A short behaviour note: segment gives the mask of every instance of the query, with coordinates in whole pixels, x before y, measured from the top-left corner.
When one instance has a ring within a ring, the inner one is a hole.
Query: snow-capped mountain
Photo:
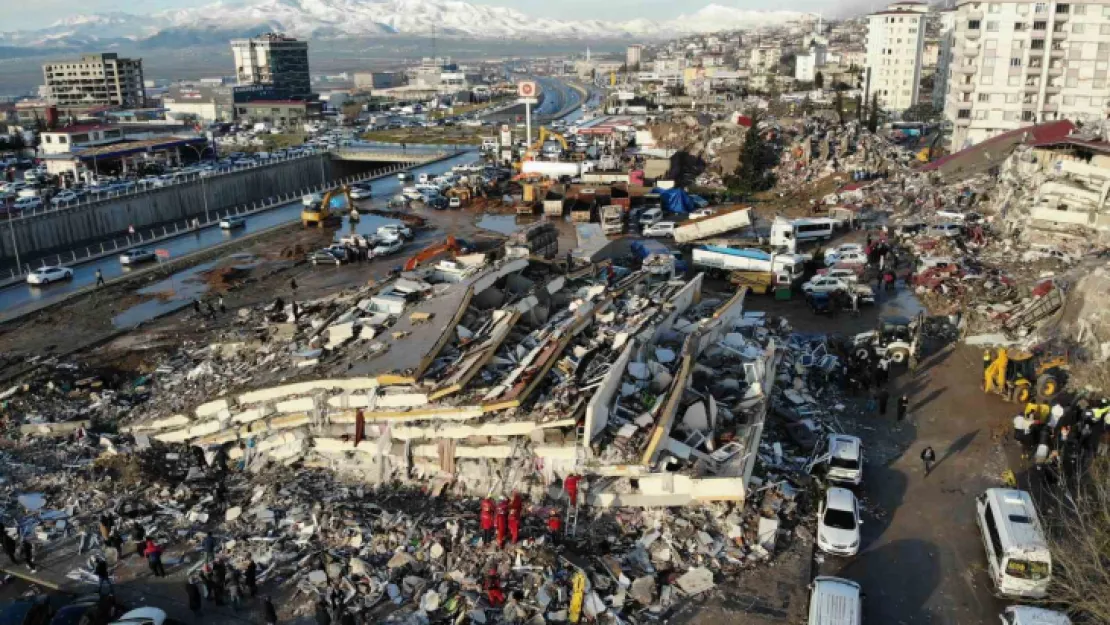
[[[542,39],[655,38],[674,34],[746,29],[798,19],[805,14],[789,11],[753,11],[712,4],[696,12],[662,23],[643,18],[618,23],[596,20],[562,20],[533,17],[511,8],[490,6],[459,0],[247,0],[234,3],[217,2],[206,6],[141,15],[114,13],[75,16],[61,20],[44,29],[0,33],[0,45],[21,46],[60,46],[69,44],[129,40],[133,42],[156,41],[186,43],[190,41],[274,30],[301,37],[336,38],[400,34],[424,35],[434,32],[440,35],[485,39]]]

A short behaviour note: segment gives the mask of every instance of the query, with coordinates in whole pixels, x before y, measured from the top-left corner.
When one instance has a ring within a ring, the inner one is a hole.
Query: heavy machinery
[[[546,141],[551,140],[558,141],[564,152],[569,151],[569,144],[564,136],[541,126],[539,132],[538,139],[531,145],[527,147],[519,162],[514,163],[514,170],[521,171],[523,161],[528,161],[535,160],[536,153],[540,153]]]
[[[1039,402],[1046,403],[1056,396],[1064,387],[1068,357],[1067,352],[1035,352],[998,348],[992,356],[989,351],[985,354],[984,361],[989,362],[984,369],[984,391],[997,393],[1008,400],[1023,403]]]
[[[350,189],[346,185],[335,189],[325,194],[319,203],[306,204],[302,211],[301,219],[304,227],[323,227],[326,222],[333,221],[340,218],[342,214],[349,212],[354,209],[355,204],[350,195]]]
[[[421,264],[447,253],[458,253],[463,251],[463,247],[458,242],[455,237],[449,235],[443,242],[428,247],[422,250],[408,259],[404,266],[404,271],[413,271]]]

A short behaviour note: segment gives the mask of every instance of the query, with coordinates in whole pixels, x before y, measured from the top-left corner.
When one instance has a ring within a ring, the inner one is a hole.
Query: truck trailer
[[[688,221],[675,229],[674,237],[677,243],[689,243],[714,236],[752,226],[751,208],[736,208],[703,218]]]
[[[738,271],[749,271],[787,275],[792,283],[804,275],[805,257],[800,255],[786,254],[775,254],[753,249],[740,249],[712,246],[698,246],[693,249],[693,264],[698,267],[704,267],[726,273]]]

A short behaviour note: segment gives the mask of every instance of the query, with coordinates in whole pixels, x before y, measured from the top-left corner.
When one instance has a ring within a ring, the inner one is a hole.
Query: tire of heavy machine
[[[898,364],[903,364],[909,361],[909,351],[904,349],[896,349],[888,352],[890,357],[891,362]]]
[[[1043,400],[1050,400],[1059,392],[1060,388],[1056,377],[1050,374],[1043,374],[1038,378],[1036,386],[1036,392],[1038,397]]]
[[[861,347],[856,349],[855,354],[856,358],[860,360],[868,360],[870,356],[870,350],[865,347]]]
[[[1022,381],[1023,383],[1016,384],[1014,388],[1013,395],[1014,401],[1024,404],[1030,402],[1032,398],[1032,390],[1030,384],[1027,382]]]

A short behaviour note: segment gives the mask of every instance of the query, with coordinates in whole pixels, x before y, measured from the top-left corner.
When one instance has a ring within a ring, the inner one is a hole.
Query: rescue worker
[[[495,521],[494,519],[495,513],[495,502],[490,498],[486,498],[481,501],[480,516],[480,525],[484,542],[488,544],[492,540]]]
[[[558,544],[559,537],[562,527],[562,523],[557,509],[551,509],[547,522],[548,535],[553,544]]]
[[[17,545],[15,540],[5,528],[4,531],[0,532],[0,543],[1,541],[5,553],[12,564],[17,564],[18,560],[16,554],[16,549]]]
[[[577,501],[578,491],[580,476],[574,475],[569,475],[564,482],[564,488],[571,506],[577,506]]]
[[[510,507],[507,522],[511,544],[515,544],[519,542],[520,526],[520,511],[514,507]]]
[[[898,421],[903,421],[907,414],[908,410],[909,400],[907,395],[902,395],[898,402],[897,417]]]
[[[30,541],[28,536],[24,536],[21,545],[21,554],[30,572],[35,573],[36,571],[34,563],[34,546]]]
[[[496,539],[499,547],[504,547],[508,526],[508,503],[504,498],[498,501],[496,508]]]
[[[880,416],[885,416],[890,395],[889,391],[885,388],[880,388],[876,396]]]
[[[257,586],[257,565],[248,553],[248,560],[244,575],[246,590],[250,597],[256,596]]]
[[[162,548],[156,544],[152,538],[148,538],[146,542],[146,546],[143,554],[148,558],[148,565],[152,573],[157,577],[166,577],[165,569],[162,560]]]
[[[505,596],[501,586],[499,576],[495,568],[490,568],[483,583],[483,589],[486,593],[487,599],[491,607],[500,607],[505,601]]]
[[[984,350],[983,355],[983,370],[985,374],[989,368],[992,362],[992,359],[990,350]]]

